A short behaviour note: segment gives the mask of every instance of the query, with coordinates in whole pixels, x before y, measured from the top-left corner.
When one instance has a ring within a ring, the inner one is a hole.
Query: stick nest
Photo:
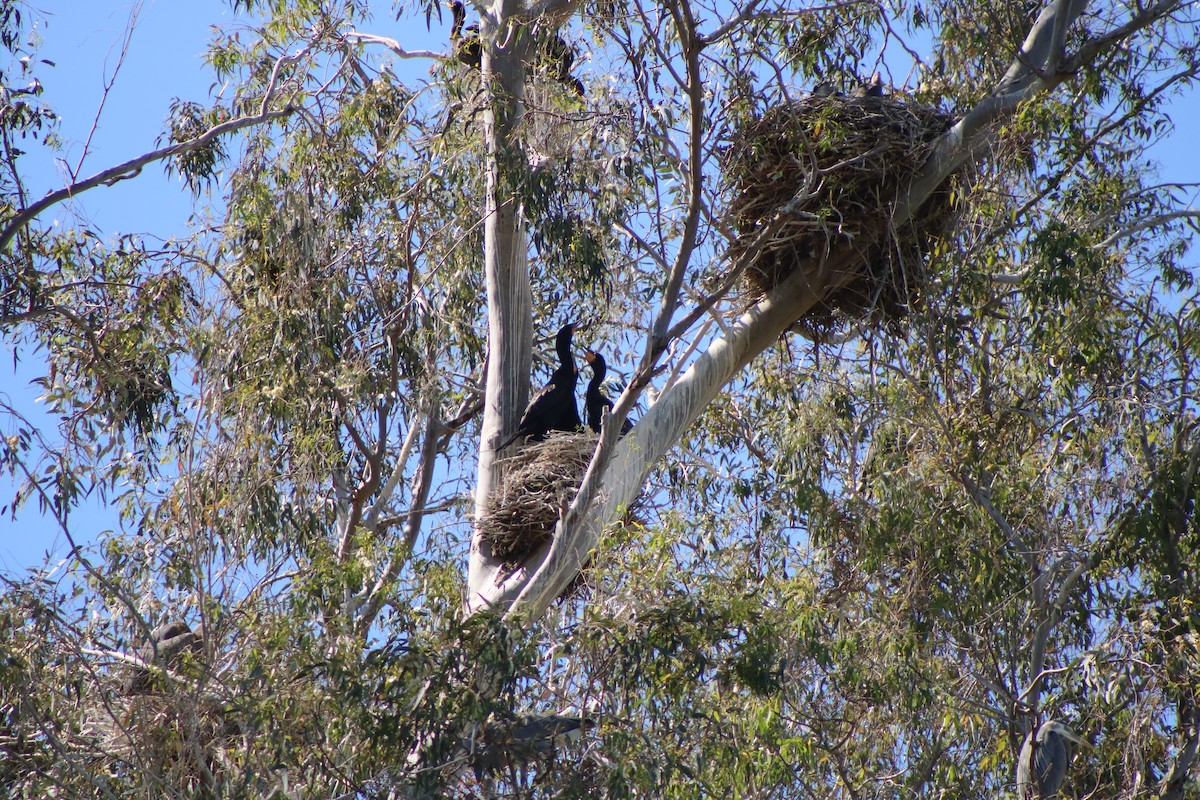
[[[115,693],[104,700],[91,703],[81,733],[93,740],[100,751],[112,757],[133,763],[163,777],[169,785],[197,788],[208,785],[234,762],[232,750],[240,743],[236,726],[229,721],[221,707],[214,700],[181,693],[126,696]]]
[[[930,153],[932,142],[954,122],[943,112],[892,96],[857,97],[812,95],[770,110],[737,132],[725,152],[722,167],[729,203],[726,219],[737,235],[729,250],[730,264],[745,265],[745,297],[754,303],[799,268],[813,269],[834,245],[850,243],[862,249],[865,267],[847,284],[831,292],[797,321],[798,330],[818,340],[862,317],[892,325],[905,317],[925,278],[924,259],[935,239],[949,234],[954,224],[949,180],[904,224],[891,229],[892,209],[899,189],[910,181]]]
[[[520,564],[528,554],[552,537],[555,526],[574,498],[597,443],[597,436],[589,431],[576,433],[553,432],[544,441],[532,443],[503,461],[504,475],[500,486],[492,494],[484,515],[478,522],[481,538],[490,545],[494,557],[514,567]]]

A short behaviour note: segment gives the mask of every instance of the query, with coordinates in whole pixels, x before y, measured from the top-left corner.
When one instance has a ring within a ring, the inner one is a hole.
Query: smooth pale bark
[[[487,45],[483,48],[482,73],[484,84],[491,87],[483,117],[487,151],[487,181],[484,214],[484,249],[488,312],[488,355],[475,502],[476,519],[481,515],[498,479],[494,448],[506,431],[515,430],[530,393],[527,379],[532,363],[532,303],[527,255],[528,238],[520,207],[502,170],[511,169],[517,149],[514,133],[515,124],[523,110],[524,78],[521,54],[514,48],[500,50]],[[472,541],[469,563],[469,584],[494,584],[500,564],[491,557],[490,548],[475,534]],[[514,3],[498,2],[493,8],[494,16],[485,15],[480,22],[485,43],[495,39],[490,34],[521,9]]]
[[[514,196],[502,170],[525,168],[525,157],[515,130],[525,109],[525,69],[531,45],[530,37],[513,34],[521,19],[563,22],[577,5],[570,0],[546,0],[524,9],[517,0],[498,0],[488,6],[476,5],[481,14],[480,26],[483,48],[481,69],[487,103],[483,116],[487,153],[487,179],[484,215],[484,252],[488,313],[488,356],[475,497],[475,519],[479,519],[499,478],[494,449],[505,434],[515,430],[529,397],[529,376],[532,363],[532,298],[528,265],[528,233],[519,199]],[[468,570],[468,586],[496,585],[502,563],[496,560],[476,529],[472,536]]]

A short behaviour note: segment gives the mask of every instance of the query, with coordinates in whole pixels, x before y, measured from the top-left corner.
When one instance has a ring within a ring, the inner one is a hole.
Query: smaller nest
[[[771,109],[736,133],[724,154],[722,170],[729,197],[727,219],[737,235],[729,249],[730,263],[745,266],[745,297],[755,303],[797,269],[815,268],[834,245],[851,244],[863,250],[865,268],[857,277],[831,293],[801,317],[796,326],[817,340],[863,316],[888,323],[903,319],[925,278],[924,261],[934,239],[950,234],[954,224],[949,180],[903,225],[891,228],[891,215],[899,189],[910,181],[931,151],[932,142],[952,125],[953,117],[938,110],[894,97],[809,96]]]
[[[215,701],[188,694],[126,696],[114,694],[104,700],[91,703],[81,732],[92,740],[100,751],[119,759],[135,762],[141,767],[163,777],[168,785],[198,787],[206,785],[227,766],[232,764],[233,737],[238,736],[238,730]]]
[[[481,539],[489,545],[495,558],[515,567],[531,552],[552,537],[555,526],[574,498],[597,444],[597,435],[589,431],[575,433],[553,432],[543,441],[531,443],[503,461],[504,475],[500,486],[493,492],[484,515],[478,522]]]

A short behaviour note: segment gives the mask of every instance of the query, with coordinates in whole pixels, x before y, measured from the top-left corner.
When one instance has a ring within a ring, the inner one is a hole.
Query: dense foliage
[[[39,99],[54,66],[37,61],[36,8],[17,1],[0,10],[4,62],[0,194],[0,329],[18,358],[44,360],[42,388],[63,435],[51,437],[1,399],[0,465],[20,488],[5,510],[42,516],[71,540],[82,502],[117,510],[121,528],[72,552],[67,567],[0,579],[0,783],[12,797],[1012,797],[1016,756],[1026,732],[1048,717],[1066,721],[1087,743],[1069,766],[1066,790],[1075,797],[1194,797],[1200,727],[1200,294],[1196,291],[1194,186],[1163,182],[1144,151],[1173,130],[1166,99],[1191,90],[1200,65],[1191,3],[1095,4],[1069,25],[1044,87],[1001,118],[949,183],[954,234],[932,238],[902,322],[882,327],[844,317],[817,341],[788,333],[727,385],[649,473],[637,501],[606,528],[581,577],[544,614],[514,618],[464,606],[489,352],[489,281],[497,246],[485,209],[499,196],[521,221],[510,244],[529,252],[535,389],[549,372],[554,330],[571,319],[637,393],[636,420],[762,291],[743,294],[720,164],[738,133],[822,81],[848,94],[879,70],[895,97],[959,119],[994,96],[1042,8],[1003,2],[548,4],[550,14],[480,31],[525,53],[521,99],[453,57],[442,5],[358,0],[233,0],[236,23],[214,33],[207,61],[224,94],[175,102],[152,167],[176,172],[220,216],[182,240],[45,224],[24,187],[26,140],[55,141],[55,113]],[[155,627],[175,619],[203,629],[198,648],[168,659],[143,648]],[[543,61],[557,25],[585,95]],[[437,44],[369,35],[391,17]],[[676,302],[686,325],[657,340],[656,315]],[[152,694],[130,694],[127,679],[139,668],[154,673]]]

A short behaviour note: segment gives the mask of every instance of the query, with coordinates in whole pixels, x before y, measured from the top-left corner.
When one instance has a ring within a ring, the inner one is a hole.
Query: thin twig
[[[139,174],[144,167],[152,163],[205,147],[216,138],[238,130],[267,122],[290,115],[295,110],[289,102],[284,108],[274,111],[261,110],[258,114],[239,117],[217,125],[191,139],[160,148],[104,170],[90,177],[48,194],[14,216],[0,234],[0,251],[5,250],[15,235],[42,212],[59,203],[77,196],[83,192],[101,185],[111,185]],[[307,47],[297,55],[281,57],[276,63],[276,68],[272,76],[273,80],[278,77],[278,68],[282,62],[295,62],[308,51]],[[275,92],[275,85],[268,86],[264,103]]]

